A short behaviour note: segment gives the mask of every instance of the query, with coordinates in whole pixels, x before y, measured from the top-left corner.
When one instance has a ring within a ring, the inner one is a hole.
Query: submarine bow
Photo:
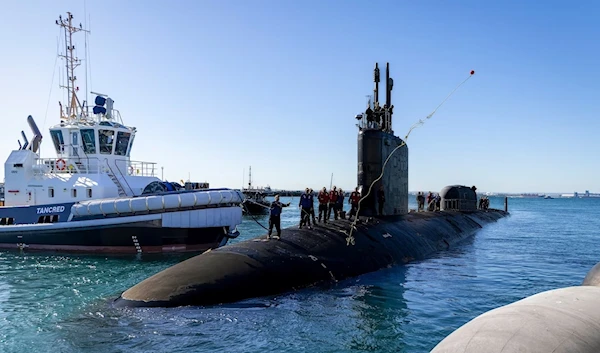
[[[127,290],[115,302],[115,306],[160,306],[167,307],[187,305],[209,305],[231,302],[249,298],[277,294],[310,286],[324,281],[336,281],[370,272],[396,264],[402,264],[415,260],[420,260],[438,251],[447,249],[454,244],[469,237],[487,223],[496,221],[506,215],[504,211],[490,210],[486,212],[463,213],[450,211],[413,213],[399,216],[386,216],[356,225],[354,245],[347,246],[346,239],[351,222],[347,220],[339,220],[312,230],[298,229],[286,229],[281,240],[266,241],[265,237],[245,241],[215,249],[184,261],[152,276]]]

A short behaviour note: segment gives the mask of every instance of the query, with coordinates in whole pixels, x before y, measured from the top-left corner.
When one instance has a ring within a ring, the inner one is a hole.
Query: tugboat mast
[[[63,28],[65,32],[65,53],[58,56],[65,59],[65,64],[67,76],[66,86],[62,85],[59,87],[67,89],[68,99],[68,105],[65,112],[62,108],[62,103],[60,108],[61,119],[72,121],[77,119],[81,116],[85,114],[83,107],[76,94],[79,88],[75,83],[77,79],[73,71],[81,64],[81,60],[74,55],[75,45],[74,47],[72,38],[73,34],[81,31],[89,33],[89,31],[83,28],[80,22],[79,28],[72,26],[73,15],[69,12],[67,12],[67,19],[63,19],[59,14],[59,20],[56,20],[56,24]]]

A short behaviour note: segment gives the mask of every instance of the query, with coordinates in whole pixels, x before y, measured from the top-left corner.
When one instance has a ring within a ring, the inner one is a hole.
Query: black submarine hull
[[[118,307],[148,307],[201,306],[232,302],[254,297],[273,295],[291,291],[328,281],[336,281],[378,270],[390,266],[423,259],[439,251],[447,249],[471,236],[485,225],[508,215],[505,211],[491,209],[487,210],[423,212],[389,216],[377,217],[357,223],[353,235],[356,243],[348,245],[347,238],[352,223],[348,220],[339,220],[323,225],[317,225],[314,230],[302,229],[283,229],[281,240],[266,240],[264,236],[212,250],[182,262],[154,275],[125,291],[113,304]]]

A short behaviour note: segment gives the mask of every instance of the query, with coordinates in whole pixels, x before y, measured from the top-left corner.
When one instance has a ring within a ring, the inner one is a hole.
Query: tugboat
[[[253,188],[252,183],[251,166],[249,169],[249,177],[248,188],[242,190],[245,198],[242,204],[242,208],[244,213],[250,215],[256,215],[265,214],[269,211],[270,207],[270,202],[266,200],[267,193],[264,189],[260,188]],[[267,192],[271,191],[270,186]]]
[[[88,30],[73,26],[73,15],[67,11],[67,18],[60,17],[56,22],[65,32],[65,53],[61,56],[66,60],[67,80],[66,86],[68,101],[65,107],[60,103],[60,123],[49,128],[50,135],[57,158],[41,158],[39,152],[42,136],[32,116],[26,118],[34,136],[30,143],[23,131],[23,143],[19,142],[19,149],[12,151],[5,163],[4,206],[0,208],[0,248],[82,252],[127,253],[200,251],[225,245],[229,239],[238,236],[236,226],[241,223],[242,213],[240,206],[245,197],[240,191],[227,189],[205,189],[164,182],[156,176],[155,163],[131,161],[130,156],[137,129],[124,124],[119,111],[114,108],[114,101],[106,95],[95,93],[94,106],[91,113],[86,101],[78,99],[75,70],[81,61],[74,55],[73,34]]]

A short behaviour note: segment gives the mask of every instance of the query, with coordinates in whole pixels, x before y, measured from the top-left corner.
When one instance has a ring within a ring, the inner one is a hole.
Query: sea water
[[[426,260],[382,270],[329,285],[273,296],[247,300],[232,304],[209,307],[155,308],[112,308],[111,302],[132,285],[190,256],[81,256],[10,251],[0,252],[0,352],[261,352],[427,352],[451,332],[481,313],[545,290],[580,284],[591,267],[599,261],[600,219],[600,199],[571,199],[509,198],[510,217],[485,227],[473,237],[448,251],[443,251]],[[247,217],[239,228],[242,234],[235,242],[265,234],[263,227],[268,225],[266,216]],[[282,213],[282,227],[297,226],[299,218],[298,198],[283,198],[293,204]],[[492,198],[491,207],[502,208],[503,198]],[[417,208],[412,199],[409,207]]]

